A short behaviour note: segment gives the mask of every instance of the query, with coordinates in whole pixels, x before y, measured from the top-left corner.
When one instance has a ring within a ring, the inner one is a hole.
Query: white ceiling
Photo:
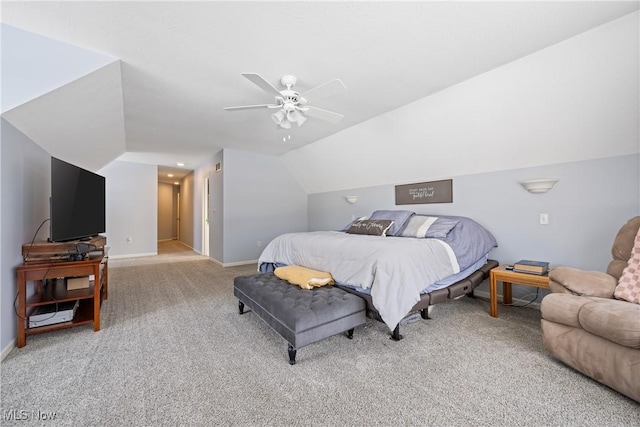
[[[277,155],[313,142],[549,46],[639,9],[639,1],[499,2],[308,2],[204,2],[2,2],[2,23],[120,59],[123,121],[126,153],[121,159],[175,167],[175,161],[187,161],[186,169],[192,169],[223,147]],[[281,75],[292,74],[298,77],[297,89],[301,92],[338,77],[349,88],[345,93],[312,103],[318,107],[342,113],[346,117],[337,125],[310,118],[302,127],[286,131],[276,129],[268,110],[224,111],[225,106],[270,103],[274,98],[240,75],[247,72],[258,73],[278,88]],[[74,123],[75,133],[68,132],[70,122],[46,120],[47,128],[39,133],[42,139],[60,132],[71,147],[87,143],[87,135],[94,133],[96,124],[86,119]],[[30,135],[38,135],[38,107],[14,112],[10,120],[30,125]],[[77,114],[78,104],[65,104],[64,94],[38,99],[39,103],[51,103],[60,115]],[[104,145],[103,138],[96,138],[93,144]],[[105,154],[103,164],[114,160]],[[90,148],[83,155],[96,156]]]

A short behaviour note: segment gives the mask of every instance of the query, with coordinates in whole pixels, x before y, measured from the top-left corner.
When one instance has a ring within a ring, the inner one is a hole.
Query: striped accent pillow
[[[640,229],[635,237],[635,241],[631,257],[620,278],[618,284],[615,289],[614,294],[614,298],[625,300],[633,303],[640,304]]]
[[[420,215],[413,215],[408,221],[406,226],[400,235],[404,237],[427,238],[445,238],[452,229],[458,224],[459,220],[449,218]]]
[[[377,210],[372,213],[369,219],[374,220],[389,220],[393,221],[392,227],[388,230],[387,235],[392,236],[398,236],[406,223],[413,214],[414,216],[414,212],[410,211],[402,210]]]

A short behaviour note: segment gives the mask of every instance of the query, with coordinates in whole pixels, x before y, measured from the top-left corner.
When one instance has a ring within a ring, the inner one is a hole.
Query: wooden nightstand
[[[512,304],[512,283],[540,288],[549,289],[549,280],[548,273],[544,275],[539,275],[515,272],[511,270],[506,269],[507,265],[503,264],[495,268],[490,271],[490,314],[494,317],[498,317],[497,298],[497,282],[500,281],[503,285],[503,304]]]

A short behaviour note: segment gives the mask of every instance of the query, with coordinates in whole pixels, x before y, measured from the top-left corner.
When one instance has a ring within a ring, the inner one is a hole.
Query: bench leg
[[[295,365],[295,359],[297,350],[290,344],[289,344],[288,348],[289,360],[289,364],[291,365]]]
[[[347,331],[347,337],[348,339],[352,339],[353,337],[354,328],[352,328]]]
[[[399,332],[399,324],[398,324],[393,331],[391,337],[389,338],[395,341],[399,341],[404,338],[403,337]]]
[[[245,304],[241,301],[239,301],[239,306],[238,304],[239,309],[239,313],[240,315],[244,314],[244,308]]]

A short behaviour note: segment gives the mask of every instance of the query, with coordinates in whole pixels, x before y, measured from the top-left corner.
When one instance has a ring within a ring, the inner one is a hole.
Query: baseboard
[[[4,360],[8,355],[16,346],[16,339],[14,339],[9,342],[9,343],[2,351],[1,355],[0,356],[0,361]]]
[[[202,255],[202,251],[196,249],[186,243],[182,241],[178,241],[179,243],[188,248],[192,250],[200,255]]]
[[[109,255],[109,259],[124,259],[141,257],[156,256],[159,254],[157,252],[153,252],[151,253],[143,253],[133,254],[113,255]]]
[[[228,263],[223,263],[216,259],[210,257],[209,260],[219,266],[224,267],[230,267],[246,265],[255,264],[257,267],[258,260],[241,261]],[[257,268],[256,266],[256,270],[257,272]]]
[[[539,302],[530,302],[528,300],[517,298],[512,297],[512,305],[518,306],[519,305],[526,305],[531,308],[535,308],[539,310],[540,306]],[[490,292],[474,290],[473,295],[480,298],[485,299],[489,301],[490,299]],[[502,295],[498,294],[498,301],[502,301]]]

